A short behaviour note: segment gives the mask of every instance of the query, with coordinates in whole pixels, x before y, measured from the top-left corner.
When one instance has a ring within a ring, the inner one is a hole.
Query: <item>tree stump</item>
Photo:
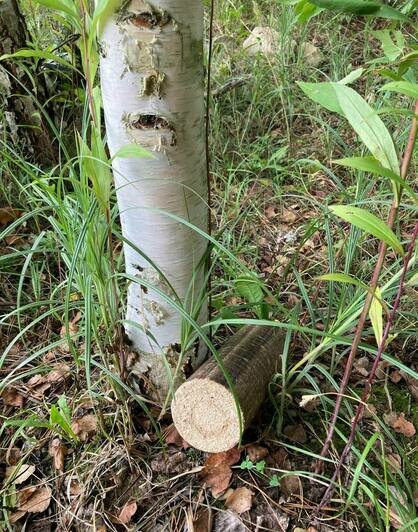
[[[220,351],[220,356],[233,384],[239,404],[238,411],[235,399],[222,371],[214,358],[206,362],[184,383],[177,389],[172,404],[172,414],[174,423],[179,433],[189,444],[198,449],[209,452],[218,452],[225,451],[235,446],[240,441],[240,415],[242,420],[242,429],[246,428],[254,417],[266,395],[267,387],[278,366],[283,349],[284,337],[282,331],[275,327],[250,325],[242,328],[226,342]]]

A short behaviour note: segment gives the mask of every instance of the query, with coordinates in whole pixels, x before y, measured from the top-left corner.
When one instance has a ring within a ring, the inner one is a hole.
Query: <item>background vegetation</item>
[[[182,530],[213,512],[215,530],[255,530],[260,515],[264,529],[370,530],[416,530],[418,397],[416,251],[412,256],[401,303],[376,376],[368,408],[360,421],[351,452],[337,480],[332,501],[314,514],[350,434],[351,421],[376,354],[383,327],[399,287],[403,267],[402,250],[406,251],[416,222],[416,158],[412,159],[405,185],[396,167],[388,178],[360,127],[372,107],[388,129],[385,153],[402,159],[413,119],[417,69],[416,1],[390,2],[407,20],[390,12],[352,15],[322,8],[321,2],[227,0],[215,4],[211,77],[210,126],[213,244],[212,311],[211,322],[216,347],[241,323],[271,319],[288,332],[281,370],[273,379],[265,407],[244,438],[245,448],[234,462],[231,488],[247,487],[253,491],[250,507],[238,517],[216,493],[220,477],[208,481],[212,492],[202,489],[202,479],[196,474],[206,460],[203,454],[186,447],[172,432],[168,410],[149,399],[147,380],[137,371],[136,356],[122,340],[125,289],[120,229],[102,127],[94,25],[85,2],[70,2],[79,9],[73,17],[65,11],[66,2],[21,2],[29,30],[28,50],[13,59],[33,83],[21,89],[32,94],[41,78],[50,91],[47,101],[38,103],[39,125],[48,132],[54,152],[54,163],[47,167],[12,141],[7,128],[1,134],[0,293],[2,355],[0,359],[2,498],[1,527],[12,530],[59,528],[63,530]],[[339,415],[331,450],[322,473],[312,471],[325,439],[344,367],[379,252],[379,240],[391,245],[379,279],[380,298],[366,324]],[[335,91],[318,98],[309,83],[341,81],[361,95],[353,107],[366,110],[356,125],[346,109],[335,109]],[[392,233],[379,224],[377,232],[329,206],[365,208],[383,222],[400,190],[399,214]],[[242,45],[254,27],[270,27],[278,34],[271,53],[250,54]],[[368,167],[355,163],[337,164],[336,159],[368,156]],[[315,61],[309,56],[307,44],[315,47]],[[378,123],[379,140],[387,135]],[[127,378],[122,374],[125,362],[130,371]],[[199,333],[189,324],[189,335]]]

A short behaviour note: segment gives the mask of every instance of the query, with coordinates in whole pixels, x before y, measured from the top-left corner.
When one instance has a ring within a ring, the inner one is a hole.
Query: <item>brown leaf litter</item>
[[[190,445],[184,440],[175,427],[172,423],[166,430],[164,435],[166,443],[169,444],[173,445],[181,449],[186,449],[190,448]]]
[[[10,466],[6,468],[5,479],[7,482],[11,482],[16,485],[19,485],[23,483],[31,477],[35,471],[35,466],[27,464],[21,464],[19,465]]]
[[[243,513],[250,510],[252,506],[253,492],[249,489],[245,487],[240,487],[236,489],[231,491],[226,498],[225,502],[225,506],[229,509],[239,514]]]
[[[72,422],[72,429],[78,438],[83,442],[91,440],[96,434],[98,430],[98,426],[97,417],[92,414],[88,414]]]
[[[408,421],[405,417],[404,413],[391,412],[391,413],[383,415],[385,422],[398,433],[402,434],[407,437],[412,437],[416,434],[416,430],[412,422]]]
[[[241,451],[236,447],[228,451],[210,454],[204,465],[201,475],[206,485],[211,488],[212,495],[216,496],[225,491],[228,487],[232,477],[232,471],[231,466],[235,464],[240,460]]]
[[[124,525],[128,525],[136,512],[138,508],[137,502],[133,500],[127,502],[122,508],[117,518],[117,520],[120,524]]]
[[[286,437],[290,440],[294,442],[301,443],[306,443],[307,439],[306,431],[305,430],[302,424],[297,424],[293,425],[288,425],[288,426],[284,428],[283,432]]]
[[[54,468],[60,472],[64,472],[64,465],[65,457],[67,450],[66,446],[63,444],[59,438],[54,438],[49,445],[49,455],[52,457],[53,461]]]
[[[41,513],[48,509],[51,501],[52,493],[51,489],[47,486],[28,486],[17,492],[18,509],[10,517],[10,521],[13,525],[27,513]]]

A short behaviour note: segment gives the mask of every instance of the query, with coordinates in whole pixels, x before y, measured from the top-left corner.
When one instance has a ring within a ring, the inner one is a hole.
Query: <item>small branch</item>
[[[414,231],[407,255],[404,260],[404,264],[399,286],[394,304],[387,321],[383,335],[371,370],[365,385],[361,399],[358,404],[355,416],[352,422],[352,428],[347,442],[341,455],[333,476],[327,489],[324,494],[322,499],[316,510],[317,513],[321,508],[328,503],[335,489],[335,482],[350,451],[353,443],[357,427],[371,394],[372,386],[389,334],[394,322],[404,289],[405,279],[414,249],[418,233],[418,223],[416,223]]]
[[[326,457],[332,440],[341,405],[343,396],[347,387],[354,361],[362,336],[363,331],[368,315],[374,294],[376,290],[386,255],[387,245],[383,240],[380,244],[378,257],[370,284],[370,292],[367,293],[363,309],[360,316],[350,352],[347,359],[336,402],[325,441],[321,453],[320,457]],[[401,176],[404,180],[407,176],[412,157],[417,135],[417,127],[418,101],[415,102],[415,115],[412,121],[408,140],[401,166]],[[399,200],[395,197],[392,203],[387,221],[387,225],[392,229],[398,214],[400,196],[402,191],[400,191]],[[318,473],[322,470],[322,462],[318,460],[316,464],[315,472]]]

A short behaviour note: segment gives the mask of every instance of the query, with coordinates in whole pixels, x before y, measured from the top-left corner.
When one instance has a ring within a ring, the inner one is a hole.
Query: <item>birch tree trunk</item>
[[[109,149],[112,157],[121,147],[135,143],[153,152],[153,158],[117,158],[112,162],[123,236],[142,251],[161,271],[166,279],[130,245],[123,245],[127,273],[151,283],[164,293],[165,297],[153,290],[132,282],[129,286],[125,329],[141,359],[141,368],[148,376],[162,397],[166,394],[170,380],[166,362],[173,370],[178,363],[180,348],[185,349],[181,315],[170,305],[166,298],[175,299],[171,286],[188,312],[195,306],[203,288],[202,258],[206,249],[206,241],[195,231],[160,211],[173,214],[206,231],[207,227],[207,199],[204,125],[203,28],[203,6],[200,0],[130,0],[121,2],[117,11],[105,23],[100,39],[101,61],[101,84]],[[192,350],[193,361],[201,356]],[[203,304],[200,319],[204,319],[205,311]]]
[[[31,95],[26,92],[22,85],[36,92],[39,100],[43,101],[46,97],[43,80],[38,77],[35,84],[23,69],[11,61],[3,61],[0,65],[0,130],[3,137],[11,139],[15,146],[19,146],[26,155],[31,156],[39,162],[47,164],[54,160],[54,154],[48,134],[42,122],[39,111],[35,106]],[[0,0],[0,55],[13,53],[20,49],[25,48],[28,37],[24,19],[18,7],[16,0]]]

